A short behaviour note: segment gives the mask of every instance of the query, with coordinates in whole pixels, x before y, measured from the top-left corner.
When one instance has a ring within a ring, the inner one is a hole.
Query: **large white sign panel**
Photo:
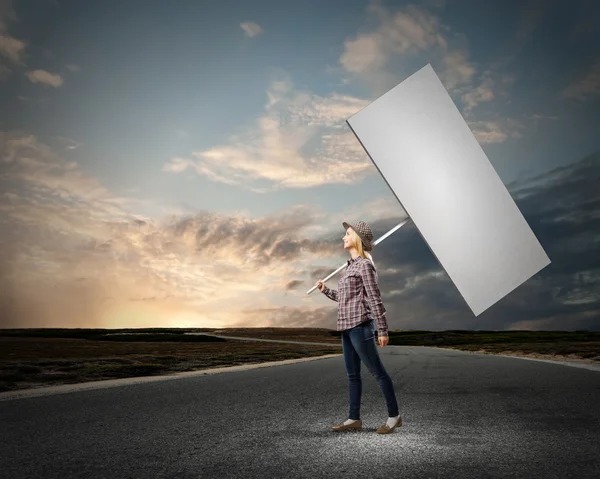
[[[473,312],[477,316],[548,265],[550,260],[433,69],[427,65],[346,121],[418,230]]]

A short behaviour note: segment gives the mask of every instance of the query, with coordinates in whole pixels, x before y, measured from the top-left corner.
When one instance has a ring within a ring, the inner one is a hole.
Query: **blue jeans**
[[[350,402],[349,419],[360,419],[360,407],[362,392],[361,367],[361,361],[365,363],[368,370],[377,380],[385,398],[389,417],[395,417],[399,415],[399,411],[391,378],[385,369],[380,359],[375,341],[375,321],[371,320],[341,332],[345,365],[349,381],[349,398]]]

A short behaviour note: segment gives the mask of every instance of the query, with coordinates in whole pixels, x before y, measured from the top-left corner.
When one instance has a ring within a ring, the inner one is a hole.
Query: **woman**
[[[345,365],[349,381],[349,419],[331,428],[335,431],[352,430],[361,430],[360,407],[362,391],[361,370],[361,361],[365,364],[370,373],[376,378],[385,398],[389,416],[387,422],[375,431],[380,434],[387,434],[402,425],[392,381],[380,359],[374,339],[375,319],[377,324],[379,345],[384,348],[388,342],[388,331],[386,317],[377,282],[377,276],[372,258],[368,251],[372,250],[373,235],[370,227],[367,223],[360,221],[353,225],[343,222],[346,233],[343,239],[344,247],[351,256],[346,269],[338,283],[339,292],[325,286],[322,280],[317,281],[316,285],[322,293],[334,301],[338,302],[337,330],[341,330],[342,341]]]

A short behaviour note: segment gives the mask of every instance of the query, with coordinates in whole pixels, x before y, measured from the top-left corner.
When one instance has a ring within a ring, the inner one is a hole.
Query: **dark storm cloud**
[[[255,219],[238,216],[228,216],[203,210],[195,214],[178,219],[166,229],[172,236],[179,237],[187,233],[194,234],[196,251],[227,251],[241,257],[249,257],[258,266],[264,266],[274,261],[294,260],[301,252],[330,253],[334,251],[332,242],[320,239],[314,240],[304,237],[301,232],[302,228],[310,226],[315,222],[314,215],[308,207],[294,207],[292,212]],[[339,249],[339,240],[335,246]]]
[[[552,263],[514,290],[476,318],[423,239],[413,223],[409,223],[373,249],[373,254],[390,329],[505,329],[514,328],[537,329],[600,329],[600,151],[572,165],[555,169],[543,175],[512,183],[506,186],[527,222],[550,258]],[[376,239],[397,224],[397,219],[376,221],[371,224]],[[318,267],[309,272],[312,280],[322,278],[332,272],[330,268]],[[338,278],[332,278],[329,287],[337,287]]]
[[[291,280],[293,281],[289,281],[285,286],[285,289],[288,290],[294,290],[299,288],[304,282],[305,281],[297,280]]]

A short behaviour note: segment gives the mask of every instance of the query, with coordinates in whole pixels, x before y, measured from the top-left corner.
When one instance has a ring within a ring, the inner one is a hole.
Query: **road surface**
[[[4,478],[143,478],[154,477],[187,478],[253,477],[304,478],[336,477],[347,478],[381,477],[460,478],[512,477],[517,478],[600,478],[600,372],[546,362],[423,347],[388,346],[378,351],[396,386],[404,425],[388,436],[374,433],[387,417],[383,397],[374,378],[363,368],[362,432],[332,432],[329,427],[348,418],[348,385],[342,356],[287,365],[52,395],[0,401],[0,475]]]

